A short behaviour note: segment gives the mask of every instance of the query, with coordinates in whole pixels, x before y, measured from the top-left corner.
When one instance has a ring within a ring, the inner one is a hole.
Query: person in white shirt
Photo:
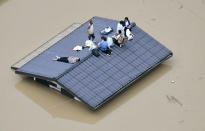
[[[92,19],[90,22],[87,30],[88,34],[88,39],[91,40],[92,38],[92,42],[95,38],[94,31],[94,27]]]
[[[125,27],[124,32],[125,30],[125,37],[129,38],[128,39],[128,40],[132,40],[134,36],[134,34],[132,34],[132,33],[128,27]]]
[[[124,33],[123,21],[120,21],[117,25],[117,32],[116,32],[118,35],[119,29],[122,33],[123,35]]]

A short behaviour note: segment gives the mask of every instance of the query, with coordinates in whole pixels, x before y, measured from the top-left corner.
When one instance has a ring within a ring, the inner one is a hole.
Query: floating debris
[[[177,82],[173,80],[169,83],[175,84]]]
[[[184,106],[183,105],[176,97],[167,95],[166,96],[169,102],[176,104],[174,103],[176,103],[180,105],[180,106]]]

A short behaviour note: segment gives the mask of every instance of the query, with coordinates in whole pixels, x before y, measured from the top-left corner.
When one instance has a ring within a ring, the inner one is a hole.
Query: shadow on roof
[[[70,99],[66,96],[64,96],[57,92],[51,89],[37,83],[30,78],[26,78],[21,81],[15,85],[15,88],[34,102],[39,105],[46,111],[54,118],[60,118],[67,119],[75,121],[77,121],[89,124],[94,124],[98,122],[106,116],[125,103],[138,94],[144,89],[149,86],[164,75],[166,73],[172,69],[172,67],[168,65],[164,64],[161,64],[142,79],[135,82],[132,86],[128,87],[129,89],[125,92],[121,93],[111,101],[104,106],[103,109],[100,109],[94,112],[88,109],[84,104]]]

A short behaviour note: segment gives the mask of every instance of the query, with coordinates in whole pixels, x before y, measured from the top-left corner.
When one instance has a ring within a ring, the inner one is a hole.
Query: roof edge
[[[96,109],[92,107],[88,104],[82,99],[80,98],[76,95],[74,94],[76,93],[74,93],[68,89],[62,84],[60,82],[56,81],[57,85],[58,83],[62,88],[63,86],[63,90],[64,89],[69,93],[75,97],[76,97],[81,101],[82,101],[84,105],[85,105],[90,109],[93,111],[97,110]]]
[[[22,72],[18,70],[16,70],[15,73],[18,74],[25,75],[29,77],[34,77],[39,78],[45,80],[55,81],[58,80],[54,77],[48,78],[50,77],[46,77],[39,75],[37,75],[29,73]]]
[[[146,71],[141,74],[135,78],[127,84],[123,87],[125,88],[122,88],[106,99],[100,104],[94,108],[94,110],[98,110],[105,104],[112,99],[117,95],[119,94],[130,86],[135,82],[143,77],[150,72],[155,68],[171,57],[173,56],[172,50],[171,52],[170,50],[170,54],[156,64],[151,67]]]

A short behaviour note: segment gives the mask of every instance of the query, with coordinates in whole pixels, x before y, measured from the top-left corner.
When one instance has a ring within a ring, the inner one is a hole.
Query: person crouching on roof
[[[123,23],[123,27],[126,27],[131,28],[131,24],[129,18],[127,17],[125,17]]]
[[[123,23],[123,27],[125,28],[126,27],[130,29],[131,32],[132,30],[132,28],[137,25],[133,22],[131,23],[128,17],[125,17]]]
[[[122,30],[119,30],[117,35],[112,36],[113,42],[120,47],[122,47],[122,46],[124,42],[124,37],[121,31]]]
[[[70,57],[63,57],[55,56],[57,57],[52,60],[62,62],[73,64],[76,62],[79,62],[80,60],[80,58],[78,57],[68,56]]]
[[[130,28],[126,27],[124,29],[125,37],[129,38],[128,39],[128,40],[132,40],[134,36],[134,35],[130,30]]]
[[[122,33],[123,35],[124,31],[123,21],[122,20],[118,22],[120,23],[117,24],[117,32],[116,32],[118,35],[119,29]]]
[[[103,52],[110,56],[112,51],[109,45],[108,46],[107,38],[104,36],[102,36],[101,39],[102,40],[98,45],[98,46],[102,52]]]

